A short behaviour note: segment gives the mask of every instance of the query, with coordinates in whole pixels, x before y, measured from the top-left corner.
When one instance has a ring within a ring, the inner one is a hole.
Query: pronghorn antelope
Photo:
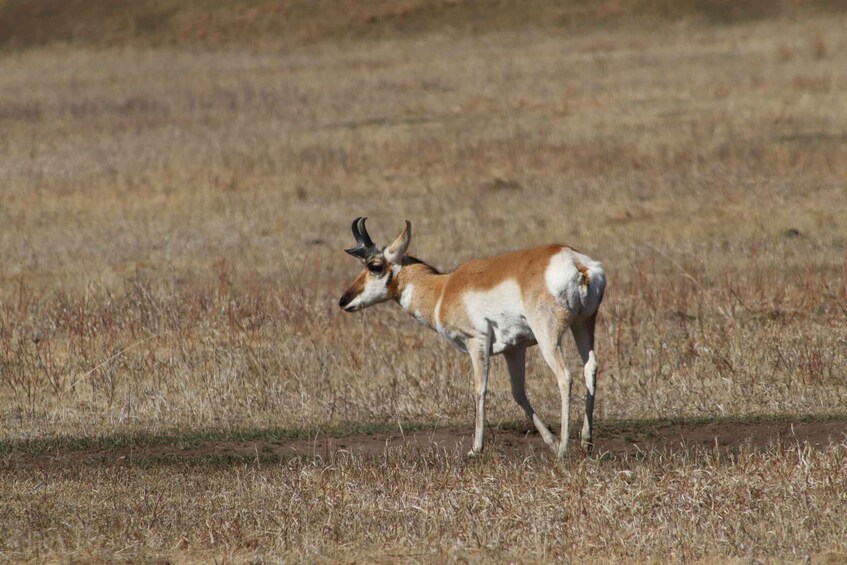
[[[467,262],[451,273],[443,274],[425,263],[406,254],[411,238],[411,225],[408,221],[401,235],[387,248],[377,248],[366,231],[365,218],[357,218],[351,226],[357,245],[344,251],[361,260],[365,268],[341,297],[338,305],[349,313],[388,300],[396,301],[421,323],[429,326],[471,357],[475,381],[476,419],[471,457],[482,451],[485,419],[485,403],[491,355],[503,354],[506,360],[514,399],[523,409],[549,447],[561,458],[568,452],[571,375],[564,362],[561,340],[569,327],[582,360],[587,390],[581,441],[586,451],[592,448],[592,418],[598,366],[594,351],[594,340],[596,316],[605,291],[606,279],[601,264],[571,248],[559,245],[548,245]],[[525,391],[525,350],[537,343],[544,358],[555,375],[562,401],[561,434],[558,442],[530,404]]]

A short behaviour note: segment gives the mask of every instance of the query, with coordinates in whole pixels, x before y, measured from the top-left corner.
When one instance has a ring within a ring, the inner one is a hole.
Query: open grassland
[[[49,39],[24,26],[31,3],[0,1],[0,31],[16,24],[0,55],[0,304],[0,559],[281,557],[302,560],[402,556],[412,559],[711,558],[780,556],[789,559],[847,550],[844,435],[812,448],[784,442],[730,450],[685,447],[579,459],[557,467],[544,458],[509,456],[496,450],[470,464],[442,445],[372,456],[329,452],[320,457],[212,457],[193,462],[109,460],[109,441],[160,434],[248,434],[249,430],[441,429],[471,423],[470,362],[391,305],[348,316],[335,303],[359,267],[340,250],[351,245],[350,219],[368,214],[373,235],[384,243],[413,221],[412,253],[445,270],[476,256],[554,241],[570,244],[603,261],[610,280],[597,335],[600,368],[597,420],[789,414],[807,419],[842,417],[847,399],[847,14],[823,3],[755,4],[738,14],[720,3],[680,4],[668,16],[660,3],[533,4],[525,12],[505,1],[480,20],[468,4],[348,4],[325,19],[295,11],[282,16],[258,1],[243,12],[267,24],[251,43],[244,18],[216,27],[225,7],[209,7],[206,20],[174,3],[138,3],[128,17],[105,14],[94,32],[56,8]],[[530,354],[527,390],[542,415],[558,414],[558,391],[541,358]],[[96,438],[107,445],[96,458],[77,457],[56,465],[15,455],[22,445],[43,445],[42,455]],[[518,419],[502,361],[494,364],[488,414],[494,423]],[[182,33],[193,17],[198,30],[228,29],[228,35]]]
[[[0,496],[6,510],[0,524],[6,558],[64,555],[66,559],[135,559],[210,560],[223,555],[243,562],[258,556],[308,562],[319,560],[354,562],[375,560],[427,562],[461,561],[598,560],[603,558],[663,562],[736,555],[763,560],[776,555],[800,563],[812,552],[816,563],[826,563],[827,552],[845,551],[847,492],[847,451],[843,445],[819,450],[796,447],[764,451],[742,450],[730,455],[696,449],[624,459],[584,459],[563,465],[487,455],[481,460],[464,461],[462,451],[446,452],[433,449],[366,459],[341,454],[330,460],[295,459],[270,465],[257,461],[235,466],[210,463],[162,465],[69,465],[34,473],[31,469],[4,471]]]

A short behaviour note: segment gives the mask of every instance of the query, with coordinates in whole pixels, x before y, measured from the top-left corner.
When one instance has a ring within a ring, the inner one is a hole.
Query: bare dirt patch
[[[660,424],[612,430],[596,439],[596,453],[625,456],[645,451],[672,452],[691,447],[700,447],[730,450],[745,447],[764,449],[779,444],[808,444],[813,447],[821,447],[842,441],[847,437],[847,421],[801,423],[781,422],[733,422]],[[298,440],[274,447],[281,455],[318,456],[324,457],[344,451],[365,456],[376,456],[401,450],[422,451],[432,449],[464,453],[471,447],[473,428],[467,427],[418,432],[365,435],[337,438],[315,436],[312,440]],[[549,451],[535,430],[521,430],[490,427],[488,450],[507,457],[549,456]]]
[[[470,448],[473,432],[471,427],[443,428],[405,432],[398,427],[397,432],[364,434],[336,437],[318,434],[310,439],[222,441],[199,441],[182,443],[110,449],[85,449],[61,448],[42,453],[10,453],[3,458],[2,466],[6,468],[61,465],[70,463],[109,464],[130,464],[137,462],[189,463],[210,459],[239,462],[252,458],[287,460],[295,457],[327,460],[344,453],[369,458],[405,454],[410,455],[432,453],[463,454]],[[688,423],[615,424],[600,433],[596,441],[596,455],[626,457],[648,452],[673,453],[688,449],[715,449],[729,451],[741,449],[765,449],[777,446],[807,445],[815,449],[847,441],[847,420],[805,422],[776,421],[732,422],[723,421]],[[547,459],[552,456],[535,430],[491,426],[488,431],[487,453],[509,459],[523,459],[529,457]]]

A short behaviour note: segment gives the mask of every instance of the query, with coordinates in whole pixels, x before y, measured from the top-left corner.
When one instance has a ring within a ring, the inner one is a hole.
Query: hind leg
[[[555,374],[561,398],[561,430],[559,446],[556,452],[557,456],[561,459],[567,456],[568,452],[569,434],[570,406],[572,379],[571,374],[564,363],[561,348],[558,343],[548,343],[543,346],[539,343],[541,353],[550,368]]]
[[[540,418],[534,410],[526,394],[525,387],[525,367],[526,347],[520,347],[503,353],[504,355],[510,377],[512,395],[517,404],[521,406],[527,417],[534,425],[547,445],[553,449],[557,449],[556,440],[545,423]]]
[[[568,454],[570,407],[572,377],[564,362],[561,345],[562,336],[570,324],[571,314],[562,307],[554,307],[542,315],[536,316],[531,325],[543,358],[555,375],[561,398],[561,434],[558,449],[554,451],[560,459]]]
[[[585,409],[584,421],[581,433],[581,444],[584,449],[589,452],[593,449],[593,412],[596,388],[598,365],[594,351],[594,341],[596,313],[583,321],[575,321],[571,327],[574,339],[583,364],[583,369],[586,386]]]

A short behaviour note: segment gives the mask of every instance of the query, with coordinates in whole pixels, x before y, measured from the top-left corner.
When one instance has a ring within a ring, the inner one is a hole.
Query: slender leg
[[[561,459],[565,457],[568,452],[569,429],[570,402],[572,377],[563,360],[560,342],[561,335],[552,340],[538,340],[539,347],[543,357],[550,368],[555,374],[562,402],[561,419],[561,435],[556,455]]]
[[[581,444],[584,449],[589,452],[593,449],[593,436],[592,432],[594,400],[595,400],[598,365],[594,351],[594,338],[596,317],[596,313],[583,322],[577,321],[572,326],[572,333],[583,364],[583,369],[586,386],[585,410],[584,421],[581,433]]]
[[[561,347],[561,342],[563,334],[570,325],[571,313],[560,305],[556,305],[551,308],[535,312],[530,319],[530,323],[542,356],[555,375],[562,402],[561,423],[561,434],[557,446],[554,442],[551,447],[559,459],[564,458],[568,453],[569,431],[570,399],[572,378],[564,362]]]
[[[473,446],[468,455],[472,457],[478,455],[483,450],[485,419],[485,401],[488,383],[490,354],[490,337],[483,340],[473,341],[468,344],[468,349],[472,362],[475,382],[476,402],[476,416]]]
[[[512,396],[517,403],[525,411],[526,415],[532,422],[541,435],[546,444],[555,450],[557,448],[555,439],[547,426],[535,412],[526,394],[525,387],[525,367],[526,347],[520,347],[504,353],[510,377]]]

